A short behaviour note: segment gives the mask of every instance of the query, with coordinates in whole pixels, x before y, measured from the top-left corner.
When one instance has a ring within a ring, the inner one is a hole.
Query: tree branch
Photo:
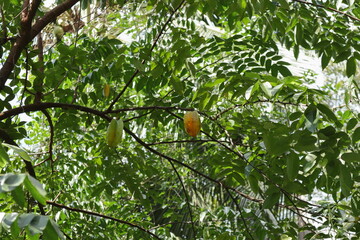
[[[107,116],[105,112],[100,111],[82,106],[64,103],[38,103],[24,106],[9,110],[5,112],[0,113],[0,120],[26,112],[39,111],[49,108],[54,108],[75,109],[84,112],[91,113],[109,121],[111,120],[111,117]],[[239,195],[251,201],[261,203],[264,201],[261,199],[257,199],[245,194],[233,187],[228,186],[224,184],[224,183],[209,176],[180,161],[163,154],[153,148],[148,144],[143,141],[131,131],[128,128],[124,127],[124,131],[133,137],[139,144],[143,146],[151,152],[163,158],[176,163],[186,168],[200,176],[204,178],[221,186],[231,190],[235,192]],[[218,143],[224,147],[231,152],[243,159],[244,157],[239,153],[230,148],[220,141],[212,137],[208,134],[202,131],[206,135],[214,141]],[[285,196],[290,197],[285,190],[275,183],[265,175],[262,171],[252,164],[249,164],[255,169],[285,194]],[[299,199],[301,201],[309,205],[320,207],[310,203]],[[299,210],[295,205],[297,212]]]
[[[195,109],[193,108],[183,108],[179,107],[165,106],[143,106],[141,107],[134,107],[124,108],[108,111],[105,113],[116,113],[129,111],[140,110],[154,110],[158,109],[163,110],[177,110],[188,111],[192,111]]]
[[[170,22],[172,21],[173,17],[175,14],[182,6],[182,5],[187,1],[183,0],[178,6],[170,15],[169,17],[165,23],[162,27],[159,33],[155,39],[154,40],[149,52],[149,55],[152,55],[151,54],[158,42],[161,36],[164,34],[165,30]],[[127,89],[138,74],[140,72],[137,69],[128,81],[122,90],[115,98],[110,105],[107,110],[107,112],[110,112],[115,104],[126,90]],[[141,63],[144,64],[146,61],[146,59],[143,59]]]
[[[108,219],[127,225],[138,229],[148,234],[157,239],[160,239],[160,237],[159,237],[150,231],[136,224],[123,220],[119,219],[109,216],[94,212],[86,210],[75,208],[64,205],[51,201],[49,201],[48,199],[47,204],[60,208],[75,212],[83,213],[89,215],[97,216],[103,218]]]
[[[19,36],[17,38],[15,43],[11,49],[9,54],[3,66],[0,70],[0,91],[3,89],[21,54],[21,53],[28,43],[30,43],[43,28],[48,24],[53,21],[61,14],[76,4],[80,0],[68,0],[60,4],[46,14],[35,22],[35,23],[31,28],[31,21],[30,17],[34,18],[40,0],[34,0],[32,5],[28,11],[23,11],[22,22],[22,29]],[[25,13],[26,17],[23,19]]]
[[[202,140],[180,140],[166,141],[150,143],[147,143],[149,146],[165,144],[182,143],[202,143],[213,142],[217,143],[219,142],[209,139],[210,140],[204,139]],[[219,141],[222,142],[228,143],[228,141]]]
[[[196,231],[193,219],[193,215],[190,203],[190,199],[185,187],[184,183],[179,173],[173,163],[169,159],[168,161],[172,167],[176,174],[180,182],[185,195],[187,204],[189,211],[191,224],[194,236],[194,239],[196,239]]]
[[[50,134],[49,149],[48,151],[49,155],[47,159],[44,160],[46,161],[51,160],[51,165],[53,168],[53,149],[54,131],[54,127],[51,116],[50,115],[47,110],[42,110],[43,114],[46,116],[49,126],[50,130]]]
[[[12,109],[8,110],[8,111],[0,113],[0,120],[2,120],[23,113],[38,111],[44,110],[50,108],[58,108],[71,109],[75,109],[84,112],[91,113],[106,119],[110,119],[112,118],[106,116],[105,113],[94,109],[78,105],[71,104],[65,103],[34,103],[36,104],[31,104]]]
[[[354,16],[344,12],[338,10],[334,8],[325,6],[320,4],[309,2],[302,0],[293,0],[294,2],[298,2],[304,4],[311,5],[316,7],[321,8],[335,12],[348,17],[349,18],[355,21],[359,21],[360,23],[360,19]]]
[[[247,105],[255,104],[260,103],[268,103],[284,105],[290,105],[297,106],[299,105],[294,103],[288,102],[277,101],[265,100],[256,100],[258,101],[248,102],[247,102],[243,104],[236,104],[218,113],[215,117],[211,118],[212,120],[216,120],[220,117],[227,112],[239,107],[243,107]]]
[[[228,186],[222,182],[211,177],[203,173],[184,163],[178,160],[168,156],[158,151],[151,147],[140,139],[140,138],[131,131],[128,128],[124,127],[124,131],[128,133],[130,135],[141,145],[151,152],[163,158],[173,162],[186,168],[200,176],[223,187],[231,190],[235,192],[239,195],[251,201],[261,203],[263,202],[263,200],[254,198],[246,194],[241,192],[235,188]]]
[[[244,224],[246,231],[252,240],[254,240],[254,239],[249,228],[243,215],[242,210],[241,208],[232,194],[229,190],[230,189],[226,189],[226,191],[236,206],[240,214],[240,216]]]

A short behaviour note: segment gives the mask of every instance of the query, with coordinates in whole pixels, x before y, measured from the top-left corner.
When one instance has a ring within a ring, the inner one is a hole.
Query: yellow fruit
[[[118,145],[122,138],[123,130],[123,122],[121,119],[117,121],[115,120],[117,119],[112,119],[108,127],[107,132],[106,138],[107,140],[107,144],[111,147],[115,147]]]
[[[186,112],[184,116],[184,126],[186,131],[190,136],[194,137],[199,133],[201,128],[201,124],[199,115],[197,111],[188,111],[190,112]]]
[[[104,84],[103,94],[105,97],[105,98],[109,97],[110,93],[110,85],[108,84]]]

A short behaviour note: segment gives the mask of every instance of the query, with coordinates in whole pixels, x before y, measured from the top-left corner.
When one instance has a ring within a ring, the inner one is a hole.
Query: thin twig
[[[184,183],[179,173],[174,165],[172,161],[168,160],[168,161],[172,167],[176,174],[178,179],[179,179],[181,185],[183,189],[186,199],[187,204],[189,211],[191,223],[194,236],[194,239],[196,239],[196,231],[193,219],[193,215],[190,203],[190,199],[185,187]]]
[[[187,1],[183,0],[178,6],[170,15],[166,22],[165,23],[162,27],[159,33],[156,38],[155,38],[151,47],[149,51],[149,55],[151,55],[151,54],[158,42],[160,38],[164,33],[168,25],[172,21],[175,14],[182,6],[182,5]],[[131,84],[140,71],[137,69],[130,78],[121,91],[115,98],[110,105],[107,110],[107,112],[110,112],[115,104],[123,94],[126,90]],[[143,59],[141,63],[141,64],[145,64],[146,60],[147,59]]]
[[[360,23],[360,19],[354,16],[347,13],[343,12],[331,7],[329,7],[319,4],[311,2],[309,2],[301,0],[293,0],[294,2],[298,2],[304,4],[310,5],[321,8],[329,10],[343,15],[346,16],[351,19],[355,21],[359,21]]]
[[[222,111],[215,115],[215,117],[209,119],[216,120],[224,114],[229,111],[239,107],[243,107],[247,105],[255,104],[260,103],[269,103],[285,105],[289,105],[298,106],[297,104],[289,102],[276,101],[266,100],[256,100],[258,101],[248,102],[247,102],[243,104],[236,104]]]
[[[243,197],[249,200],[260,203],[264,201],[263,200],[254,198],[244,193],[243,193],[235,188],[229,186],[220,181],[213,178],[205,174],[182,162],[178,160],[168,156],[158,151],[151,147],[143,141],[134,133],[128,129],[129,128],[124,127],[124,131],[128,133],[130,135],[141,145],[151,152],[163,158],[171,161],[186,168],[200,176],[223,187],[230,189],[238,194]]]
[[[230,193],[229,189],[226,189],[226,190],[228,194],[229,195],[236,206],[240,214],[240,216],[244,224],[246,231],[252,240],[254,240],[254,239],[249,228],[243,215],[242,210],[238,203],[237,202],[237,201],[233,196],[231,192]]]
[[[108,219],[127,225],[138,229],[148,234],[157,239],[159,239],[161,238],[150,231],[134,223],[133,223],[123,220],[109,216],[99,213],[90,211],[88,210],[80,209],[71,207],[48,200],[47,203],[48,204],[59,208],[66,209],[70,211],[82,213],[89,215],[97,216],[103,218]]]
[[[216,143],[218,142],[211,139],[205,139],[199,140],[193,139],[195,140],[180,140],[166,141],[150,143],[147,143],[149,146],[165,144],[182,143],[199,143],[216,142]],[[219,142],[230,143],[227,141],[221,141]]]

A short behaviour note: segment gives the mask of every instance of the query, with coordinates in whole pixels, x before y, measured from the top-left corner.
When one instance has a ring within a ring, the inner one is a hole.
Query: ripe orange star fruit
[[[104,98],[108,98],[110,94],[110,85],[108,84],[104,84],[103,95],[106,97]]]
[[[200,131],[201,127],[201,123],[199,115],[197,111],[189,111],[185,113],[184,118],[184,126],[186,131],[190,136],[195,137]]]

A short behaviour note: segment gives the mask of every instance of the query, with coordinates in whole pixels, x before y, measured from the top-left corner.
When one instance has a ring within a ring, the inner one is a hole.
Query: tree
[[[119,0],[115,1],[57,0],[58,5],[48,9],[41,0],[1,1],[1,23],[0,116],[1,212],[2,239],[270,239],[354,239],[360,230],[359,147],[360,133],[357,97],[359,92],[355,75],[359,51],[360,4],[354,1],[323,1],[281,0],[276,1],[214,0],[209,1],[185,0]],[[293,76],[279,52],[279,46],[292,50],[296,59],[302,50],[316,52],[324,69],[331,63],[345,63],[345,75],[353,84],[353,95],[346,97],[341,108],[332,108],[329,102],[340,89],[328,87],[326,91],[311,87],[309,76]],[[124,137],[115,148],[108,147],[105,137],[109,122],[115,118],[124,121]],[[201,133],[193,138],[184,132],[183,119],[185,111],[199,111],[202,123]],[[57,38],[52,32],[56,26]]]

